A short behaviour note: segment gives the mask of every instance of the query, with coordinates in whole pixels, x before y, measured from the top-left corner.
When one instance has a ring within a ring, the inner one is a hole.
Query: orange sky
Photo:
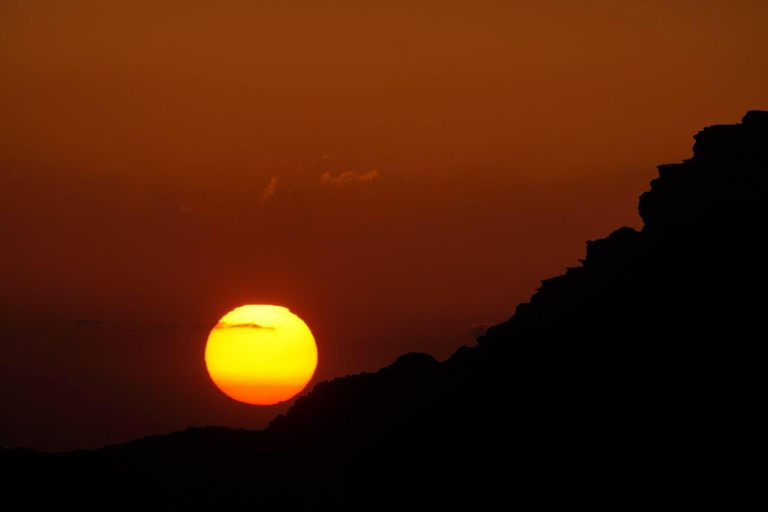
[[[623,225],[640,226],[635,204],[659,165],[691,156],[692,135],[705,125],[737,122],[748,109],[768,108],[767,2],[640,1],[393,1],[195,2],[7,1],[0,3],[0,293],[0,445],[55,449],[93,447],[194,425],[263,426],[287,405],[259,409],[229,400],[208,380],[202,356],[208,331],[229,309],[248,302],[287,305],[310,325],[318,342],[319,364],[314,381],[380,367],[407,350],[427,351],[442,359],[462,344],[471,344],[478,326],[505,320],[542,280],[578,263],[586,242]]]

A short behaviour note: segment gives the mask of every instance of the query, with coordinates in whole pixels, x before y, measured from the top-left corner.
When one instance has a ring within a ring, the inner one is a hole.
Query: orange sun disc
[[[235,309],[223,317],[210,333],[205,350],[205,360],[210,377],[220,390],[233,399],[250,404],[271,405],[290,399],[303,390],[313,375],[317,365],[317,348],[313,335],[304,321],[284,307],[268,305],[247,305]]]

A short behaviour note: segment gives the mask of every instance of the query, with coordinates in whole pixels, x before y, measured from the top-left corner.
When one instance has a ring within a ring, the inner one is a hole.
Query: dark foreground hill
[[[355,375],[320,384],[266,430],[257,432],[219,428],[194,429],[88,452],[50,455],[18,450],[0,452],[1,504],[22,508],[197,508],[269,510],[337,509],[444,510],[520,509],[573,510],[721,506],[745,508],[745,504],[764,504],[768,426],[764,418],[767,404],[766,241],[768,213],[768,112],[752,111],[738,125],[710,126],[695,136],[694,157],[679,164],[664,165],[639,203],[643,231],[623,227],[602,240],[588,242],[584,264],[548,281],[506,322],[488,330],[475,348],[463,348],[442,364],[425,354],[407,354],[377,373]]]

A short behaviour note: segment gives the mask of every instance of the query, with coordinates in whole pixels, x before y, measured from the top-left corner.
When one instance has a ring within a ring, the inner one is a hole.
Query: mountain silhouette
[[[764,418],[767,403],[766,228],[768,217],[768,112],[750,110],[740,124],[709,126],[696,135],[692,159],[659,167],[659,176],[640,198],[639,211],[645,226],[639,231],[625,227],[588,244],[583,264],[545,281],[527,303],[519,304],[510,320],[488,329],[474,348],[463,347],[442,363],[426,354],[406,354],[378,372],[353,375],[321,383],[261,432],[216,427],[196,428],[96,450],[53,455],[24,450],[0,450],[2,501],[16,509],[68,508],[131,509],[147,506],[241,508],[268,510],[342,509],[411,510],[569,510],[722,507],[736,508],[763,501],[768,426]]]

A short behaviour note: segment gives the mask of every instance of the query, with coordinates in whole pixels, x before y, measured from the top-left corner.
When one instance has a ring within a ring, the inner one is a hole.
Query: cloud
[[[162,330],[185,329],[203,330],[207,331],[211,329],[211,325],[214,325],[214,321],[201,321],[179,322],[159,322],[147,323],[140,319],[139,321],[129,325],[127,327],[130,332],[135,332],[149,330]]]
[[[91,319],[83,318],[79,318],[74,320],[74,324],[78,326],[93,326],[104,325],[105,323],[104,321],[100,320]]]
[[[340,186],[345,184],[358,182],[359,183],[371,182],[380,175],[379,171],[375,169],[362,174],[359,174],[353,171],[347,171],[342,173],[335,177],[331,175],[330,171],[327,171],[320,176],[320,182],[331,184],[335,186]]]
[[[219,322],[215,327],[215,329],[238,328],[247,328],[262,329],[275,330],[276,328],[272,326],[265,326],[255,323],[235,323]]]
[[[262,191],[260,202],[261,206],[262,205],[271,198],[275,195],[276,191],[277,182],[277,178],[273,177],[270,181],[268,185]]]

